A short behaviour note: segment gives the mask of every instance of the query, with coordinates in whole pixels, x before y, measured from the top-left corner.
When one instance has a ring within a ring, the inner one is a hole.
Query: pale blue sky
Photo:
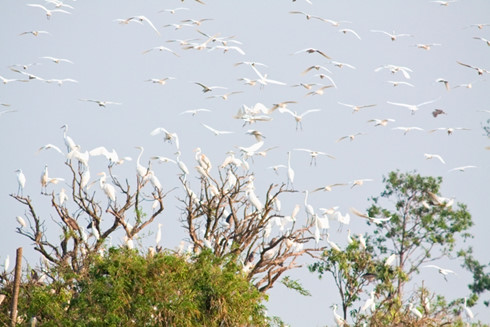
[[[479,29],[469,24],[490,23],[490,3],[486,1],[460,1],[444,6],[428,1],[377,0],[373,1],[298,1],[206,1],[206,6],[193,1],[65,1],[75,9],[64,8],[72,14],[54,13],[48,21],[42,9],[25,5],[33,2],[6,0],[0,6],[0,76],[11,79],[24,77],[8,69],[10,65],[36,63],[28,71],[45,79],[72,78],[80,83],[49,84],[40,81],[0,83],[0,102],[12,105],[0,108],[17,110],[0,116],[0,150],[2,154],[0,196],[3,224],[1,235],[0,261],[7,255],[13,258],[16,247],[23,246],[26,259],[33,263],[38,257],[24,239],[15,232],[17,215],[24,215],[24,208],[8,195],[18,190],[14,170],[22,168],[27,178],[25,193],[31,195],[48,225],[52,223],[47,200],[40,196],[40,176],[45,164],[49,164],[50,176],[68,178],[68,171],[61,156],[53,151],[35,152],[48,142],[64,148],[61,125],[69,124],[68,134],[83,148],[89,150],[101,145],[136,159],[139,145],[145,148],[142,163],[154,155],[174,157],[175,147],[149,133],[158,126],[179,134],[182,158],[190,168],[194,166],[193,148],[199,147],[218,165],[224,158],[227,151],[253,144],[255,140],[244,132],[249,128],[258,129],[266,136],[264,148],[279,146],[264,157],[255,158],[250,168],[256,175],[257,194],[263,198],[268,184],[286,182],[285,170],[276,175],[266,167],[287,162],[287,152],[295,148],[307,148],[332,154],[336,160],[319,156],[317,166],[310,166],[308,153],[293,151],[291,162],[296,174],[294,186],[299,190],[309,190],[332,183],[346,183],[363,177],[375,180],[355,188],[338,188],[331,192],[313,194],[308,201],[316,208],[338,206],[343,213],[351,207],[366,209],[369,205],[368,198],[382,192],[382,176],[394,169],[444,177],[442,194],[467,204],[475,222],[473,246],[477,257],[483,262],[490,261],[486,236],[490,227],[485,186],[489,180],[489,142],[480,125],[490,118],[488,99],[489,86],[488,75],[479,76],[475,70],[459,65],[457,61],[490,70],[490,47],[474,36],[490,39],[490,26]],[[319,280],[304,268],[290,274],[300,279],[314,296],[304,298],[278,285],[270,292],[269,312],[282,318],[293,326],[320,326],[333,323],[329,306],[340,301],[331,280]],[[273,112],[273,120],[243,127],[243,122],[232,118],[242,105],[252,106],[259,102],[267,106],[287,100],[298,102],[288,107],[300,113],[309,109],[322,109],[305,117],[302,130],[296,130],[293,116]],[[213,18],[196,28],[205,33],[233,38],[246,55],[231,50],[183,50],[178,43],[165,42],[174,39],[205,39],[194,27],[162,27],[188,19]],[[423,271],[420,278],[451,299],[467,295],[466,285],[471,281],[454,260],[442,264],[459,273],[447,282],[432,271]],[[183,193],[175,192],[168,197],[167,209],[160,222],[164,223],[163,244],[170,248],[176,247],[184,235],[175,198]],[[337,87],[326,89],[324,95],[305,96],[309,90],[291,85],[302,83],[330,83],[314,76],[318,71],[301,74],[308,66],[321,65],[329,69]],[[248,86],[237,79],[258,77],[249,66],[233,66],[240,61],[262,62],[268,66],[257,68],[265,75],[288,85]],[[167,190],[179,185],[176,166],[155,164],[153,168]],[[122,25],[113,21],[137,15],[148,16],[160,33],[160,37],[147,23]],[[412,69],[410,80],[384,69],[375,73],[376,68],[388,63]],[[336,61],[352,65],[357,69],[339,68],[317,53],[293,53],[306,48],[319,49]],[[337,233],[337,223],[332,222],[331,239],[343,247],[346,243],[346,228]],[[437,99],[412,115],[409,110],[386,102],[416,104]],[[303,204],[303,192],[283,200],[284,212],[290,212],[296,203]],[[134,161],[117,168],[116,175],[134,179]],[[289,11],[300,11],[335,21],[350,21],[336,26]],[[92,157],[90,164],[92,175],[105,169],[105,160]],[[414,35],[391,41],[389,36],[369,30],[393,31]],[[353,217],[350,228],[357,234],[368,230],[363,221]],[[80,98],[113,101],[123,103],[102,108]],[[204,94],[194,82],[227,87]],[[489,310],[481,305],[473,310],[482,321],[490,321]],[[337,102],[358,105],[377,104],[354,113]],[[232,130],[235,134],[215,136],[200,123],[222,130]],[[396,120],[385,127],[366,122],[375,118],[391,118]],[[443,131],[427,132],[442,127],[468,127],[449,136]],[[192,116],[180,114],[183,110],[207,108],[213,111]],[[152,84],[146,79],[174,76],[166,85]],[[162,44],[180,55],[160,51],[142,52]],[[440,154],[447,164],[424,158],[424,153]],[[417,126],[425,130],[406,133],[391,128]],[[73,62],[55,64],[42,56],[65,58]],[[206,97],[241,90],[226,100]],[[336,142],[340,137],[364,132],[353,141]],[[467,165],[478,166],[463,172],[447,172],[452,168]],[[34,30],[44,30],[50,33],[37,36],[18,34]],[[389,85],[388,80],[409,82],[416,87]],[[158,11],[178,7],[189,8],[172,14]],[[448,113],[434,118],[431,113],[437,107]],[[439,77],[449,81],[450,91],[436,81]],[[340,33],[340,29],[352,29],[361,36]],[[438,43],[428,51],[415,45]],[[472,82],[472,88],[453,87]],[[198,188],[197,178],[191,178],[192,186]]]

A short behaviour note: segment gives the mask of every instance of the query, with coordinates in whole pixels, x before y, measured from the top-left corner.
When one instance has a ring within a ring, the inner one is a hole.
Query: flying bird
[[[49,56],[43,56],[45,57],[41,57],[39,58],[51,60],[52,62],[57,63],[57,64],[61,62],[64,62],[72,64],[74,63],[70,60],[69,59],[57,58]]]
[[[46,15],[47,19],[50,19],[53,13],[58,12],[67,14],[71,14],[71,13],[62,9],[52,9],[50,10],[43,6],[44,5],[36,4],[27,4],[27,6],[40,8],[43,9]]]
[[[203,126],[212,132],[217,136],[221,135],[234,133],[235,132],[229,131],[223,131],[217,130],[203,123],[202,124]]]
[[[146,54],[154,50],[162,51],[166,51],[171,53],[178,57],[180,57],[177,53],[170,49],[164,46],[158,46],[151,48],[142,52],[142,54]]]
[[[386,35],[390,37],[391,41],[393,41],[397,40],[398,37],[413,37],[413,35],[411,34],[401,33],[403,34],[396,34],[394,30],[392,33],[391,33],[381,30],[369,30],[372,32],[377,33],[381,33]]]
[[[321,55],[327,59],[331,59],[330,57],[325,54],[325,53],[320,50],[312,48],[307,48],[295,52],[292,54],[297,54],[305,52],[310,54],[313,53],[317,53]]]
[[[433,117],[435,117],[435,118],[439,115],[443,114],[445,115],[447,114],[444,110],[440,109],[435,109],[432,113]]]
[[[457,171],[463,172],[467,169],[473,168],[477,168],[477,166],[472,165],[468,165],[466,166],[456,167],[449,170],[448,172]]]
[[[93,102],[98,104],[100,108],[101,107],[106,107],[106,105],[121,105],[122,103],[115,102],[109,101],[94,100],[88,99],[79,99],[80,101]]]
[[[411,111],[412,115],[417,111],[421,108],[420,107],[425,105],[430,104],[439,100],[439,99],[440,98],[436,99],[420,103],[421,104],[414,105],[408,104],[398,103],[387,101],[388,104],[390,104],[407,108],[408,109]]]
[[[308,152],[311,158],[310,163],[310,167],[313,163],[316,167],[317,159],[317,157],[320,155],[326,156],[332,159],[335,159],[335,157],[327,153],[319,151],[309,150],[311,149],[299,148],[292,149],[296,151],[301,151]]]
[[[226,87],[216,86],[207,86],[203,84],[198,82],[194,82],[194,84],[196,84],[202,87],[202,92],[205,93],[213,91],[215,89],[227,89]]]
[[[446,163],[443,158],[440,155],[436,154],[431,154],[425,153],[424,155],[425,159],[429,160],[430,159],[434,159],[434,158],[438,159],[441,163],[446,164]]]
[[[434,265],[430,264],[432,265],[427,265],[422,267],[434,268],[437,269],[439,273],[443,275],[444,278],[447,282],[447,278],[446,276],[452,273],[452,274],[456,274],[455,272],[449,269],[439,267],[439,266]]]
[[[485,73],[490,73],[490,71],[489,71],[485,69],[469,65],[469,64],[462,63],[458,61],[457,62],[457,63],[463,66],[473,69],[477,71],[478,75],[483,75]]]
[[[353,113],[360,111],[360,109],[372,107],[376,106],[376,104],[362,105],[356,105],[348,104],[340,102],[337,103],[339,104],[348,107],[352,109],[353,109]]]
[[[361,38],[358,33],[351,29],[342,29],[338,31],[344,34],[352,33],[350,34],[352,34],[360,40],[361,40]]]

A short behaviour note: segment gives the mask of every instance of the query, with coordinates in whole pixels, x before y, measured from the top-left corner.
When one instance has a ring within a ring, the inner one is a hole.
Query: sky
[[[451,2],[446,6],[434,1],[372,0],[326,1],[214,1],[145,0],[65,1],[64,12],[54,12],[48,20],[44,9],[28,4],[39,4],[51,9],[55,6],[49,3],[6,0],[0,4],[0,76],[7,79],[27,79],[26,75],[13,71],[11,67],[44,79],[0,84],[0,150],[2,154],[0,174],[0,198],[3,226],[0,236],[0,263],[8,255],[13,258],[17,247],[24,246],[24,256],[30,264],[39,258],[27,241],[15,232],[18,225],[14,217],[25,214],[25,208],[8,195],[17,192],[16,169],[22,169],[27,179],[24,194],[29,194],[48,224],[54,224],[47,199],[40,195],[40,177],[45,165],[49,166],[50,176],[68,178],[69,172],[61,155],[53,150],[37,150],[47,144],[57,145],[66,153],[61,126],[68,124],[68,133],[84,151],[102,146],[134,159],[114,169],[116,175],[135,180],[136,146],[144,146],[141,163],[156,155],[175,158],[176,145],[164,142],[162,135],[153,136],[149,133],[159,126],[178,134],[182,161],[194,168],[194,148],[199,147],[218,167],[228,151],[254,144],[256,139],[244,132],[254,128],[265,135],[263,149],[272,148],[265,157],[249,158],[250,170],[255,174],[258,197],[263,198],[269,183],[287,183],[286,169],[280,169],[276,175],[269,167],[280,164],[287,165],[287,152],[291,151],[291,166],[295,172],[294,188],[302,191],[336,183],[349,183],[358,179],[372,179],[361,186],[336,187],[332,192],[311,193],[308,202],[316,208],[337,206],[343,214],[353,207],[363,210],[369,207],[369,197],[379,195],[383,189],[382,178],[394,170],[443,177],[442,195],[467,205],[475,223],[470,232],[476,237],[469,242],[480,262],[489,262],[487,234],[490,226],[485,188],[489,181],[489,141],[482,127],[490,117],[488,73],[478,74],[476,70],[458,63],[490,70],[490,47],[481,38],[490,39],[490,26],[473,26],[490,23],[490,1],[472,0]],[[305,267],[291,272],[292,278],[300,279],[313,296],[303,297],[278,285],[271,290],[267,310],[293,326],[321,326],[333,323],[330,306],[340,301],[331,279],[320,280]],[[442,260],[440,264],[457,272],[446,282],[434,271],[421,271],[420,280],[451,299],[466,297],[470,276],[462,270],[458,260]],[[181,225],[178,197],[183,195],[178,189],[167,197],[166,211],[159,221],[163,224],[163,246],[174,249],[186,235]],[[234,117],[243,105],[252,107],[259,102],[268,108],[285,101],[295,101],[286,107],[299,114],[312,109],[320,109],[305,114],[299,127],[291,114],[273,111],[270,121],[247,124]],[[166,191],[179,186],[177,166],[170,164],[152,164]],[[208,39],[205,35],[221,38],[232,48],[223,49],[220,41],[208,41],[203,49],[187,49],[174,39],[202,44]],[[254,66],[262,76],[279,83],[247,85],[242,78],[257,79],[258,75],[250,65],[236,63],[245,61],[259,63]],[[330,238],[341,246],[346,246],[346,227],[337,232],[337,223],[332,222]],[[304,193],[299,192],[282,203],[285,213],[304,201]],[[370,231],[363,220],[352,217],[350,228],[354,234]],[[105,158],[90,158],[92,176],[106,168]],[[307,152],[293,150],[300,148],[326,152],[336,159],[320,155],[315,166]],[[479,320],[490,322],[489,309],[481,305],[472,309]],[[122,24],[115,20],[144,15],[150,22]],[[187,19],[209,19],[197,24],[174,26]],[[216,136],[201,124],[232,133]],[[335,85],[313,94],[322,85],[334,85],[328,78],[320,78],[317,74],[327,74]],[[385,126],[376,126],[372,119],[393,119]],[[82,99],[116,102],[104,107]],[[182,112],[199,108],[210,109],[193,116]],[[44,80],[66,78],[77,82],[48,83]],[[196,82],[208,86],[223,86],[206,93]],[[192,168],[191,187],[198,187],[197,174]],[[409,68],[406,73],[389,71],[392,66]],[[449,170],[466,165],[477,166],[462,172]],[[419,105],[426,102],[414,112],[399,104]],[[163,86],[150,80],[171,77]],[[424,154],[439,154],[445,163],[436,158],[427,159]],[[47,189],[57,192],[64,186],[62,182]],[[302,73],[315,64],[329,69],[312,70]],[[344,104],[360,106],[373,105],[356,111]],[[434,118],[432,111],[439,108],[445,112]],[[418,127],[406,133],[396,127]],[[384,32],[400,34],[394,41]],[[68,59],[57,63],[44,57]],[[443,128],[456,128],[451,136]],[[165,46],[173,52],[152,48]],[[29,31],[46,31],[35,36]],[[165,9],[183,8],[172,13]],[[313,84],[309,90],[300,84]],[[306,49],[320,50],[310,54]],[[152,235],[142,242],[151,242]],[[395,86],[389,81],[402,82]]]

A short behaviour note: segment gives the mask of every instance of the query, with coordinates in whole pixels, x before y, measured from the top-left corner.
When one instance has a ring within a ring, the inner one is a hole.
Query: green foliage
[[[330,250],[325,252],[322,260],[310,266],[310,271],[318,273],[320,277],[327,272],[332,276],[339,292],[345,320],[349,311],[356,325],[385,326],[391,325],[408,326],[423,326],[444,324],[454,326],[461,326],[462,299],[447,303],[445,299],[422,287],[419,291],[408,294],[404,293],[405,284],[411,281],[414,274],[418,274],[422,265],[443,257],[455,258],[456,255],[465,259],[464,266],[473,273],[474,282],[470,287],[474,294],[468,298],[467,305],[472,306],[477,299],[477,294],[489,289],[490,280],[484,266],[471,256],[471,251],[460,249],[465,240],[472,237],[468,230],[473,224],[471,217],[465,205],[460,203],[454,204],[454,200],[442,197],[439,193],[442,177],[424,177],[415,173],[402,173],[394,171],[384,178],[385,187],[380,196],[371,198],[372,204],[367,211],[369,218],[390,218],[387,222],[375,223],[367,218],[367,225],[373,225],[373,230],[369,235],[365,235],[366,247],[360,247],[356,239],[343,251]],[[373,312],[361,312],[356,307],[362,293],[366,294],[368,286],[371,282],[375,283],[374,288],[376,308]],[[409,310],[408,301],[423,314],[423,318],[418,318]],[[390,264],[385,264],[386,260],[391,255],[396,259]],[[429,296],[432,308],[428,309],[424,306]]]
[[[307,289],[303,288],[303,287],[298,280],[293,280],[288,277],[290,276],[285,276],[280,282],[288,288],[296,291],[300,294],[304,296],[311,296],[311,294]]]
[[[107,255],[92,257],[87,270],[82,274],[69,276],[60,269],[53,283],[41,284],[23,283],[19,300],[19,313],[28,318],[36,316],[40,326],[250,326],[265,326],[269,324],[262,303],[267,297],[261,293],[242,276],[240,268],[232,262],[215,257],[210,251],[204,251],[193,257],[180,256],[172,253],[160,253],[144,256],[133,250],[112,248],[108,251]],[[7,310],[8,306],[5,302],[0,309],[0,324],[8,321]]]

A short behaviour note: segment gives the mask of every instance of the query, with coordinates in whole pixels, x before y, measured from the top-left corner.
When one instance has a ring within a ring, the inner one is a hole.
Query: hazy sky
[[[308,201],[316,208],[338,206],[343,214],[353,207],[365,210],[369,205],[368,198],[382,192],[382,176],[395,169],[443,177],[442,195],[467,204],[474,221],[472,246],[481,262],[490,262],[487,234],[490,229],[488,214],[489,151],[484,148],[490,144],[481,126],[490,116],[488,74],[460,65],[456,61],[490,70],[490,46],[475,37],[490,38],[490,25],[479,29],[471,24],[490,23],[490,2],[483,0],[458,1],[445,6],[426,0],[342,1],[312,0],[313,5],[303,1],[206,1],[205,5],[192,1],[119,1],[65,1],[74,8],[60,8],[71,13],[54,12],[48,21],[43,9],[25,5],[33,2],[5,0],[0,4],[0,76],[9,79],[23,79],[27,77],[8,69],[13,65],[38,63],[25,71],[47,80],[69,78],[79,82],[48,83],[38,80],[0,84],[0,96],[1,110],[16,110],[0,115],[0,150],[2,154],[0,196],[3,224],[1,234],[0,261],[10,254],[11,262],[17,247],[23,246],[26,259],[33,263],[39,258],[27,241],[16,233],[16,216],[25,214],[25,209],[8,195],[17,191],[15,169],[22,168],[27,179],[24,193],[32,196],[39,213],[52,225],[48,199],[40,195],[40,176],[46,163],[51,176],[69,178],[69,172],[61,155],[52,150],[35,153],[42,146],[51,142],[64,150],[62,125],[69,124],[68,134],[86,151],[102,145],[134,160],[114,169],[116,174],[135,181],[135,160],[139,153],[135,146],[143,146],[142,164],[155,154],[175,158],[175,145],[164,143],[162,135],[151,137],[150,132],[159,126],[179,135],[182,158],[190,168],[195,166],[193,149],[199,147],[218,167],[228,151],[255,143],[254,137],[244,134],[249,129],[257,129],[266,136],[263,149],[277,146],[265,156],[248,161],[256,176],[257,194],[262,199],[269,184],[286,182],[286,170],[282,169],[277,176],[268,166],[287,163],[287,152],[299,147],[330,153],[336,159],[320,156],[316,165],[310,165],[309,153],[292,150],[291,165],[296,173],[294,188],[303,191],[334,183],[348,183],[361,178],[373,179],[360,187],[340,187],[331,192],[312,193]],[[331,279],[320,280],[304,268],[290,273],[301,280],[314,296],[302,297],[278,285],[270,292],[269,313],[281,317],[293,326],[319,326],[333,323],[330,305],[340,301]],[[243,126],[243,121],[232,118],[242,106],[261,103],[268,107],[283,101],[296,101],[287,108],[298,113],[311,109],[321,109],[304,116],[301,130],[290,113],[273,112],[271,121]],[[459,273],[445,282],[435,270],[422,271],[420,277],[436,291],[454,299],[468,294],[466,286],[470,281],[456,260],[439,263]],[[183,195],[180,189],[168,195],[166,212],[158,221],[164,224],[163,243],[167,248],[175,248],[185,236],[176,198]],[[244,54],[232,49],[212,48],[222,43],[209,41],[205,50],[183,49],[176,40],[194,39],[199,44],[207,39],[196,30],[211,36],[227,38],[229,46],[238,46]],[[167,191],[179,185],[177,166],[153,164],[153,168]],[[250,66],[233,64],[243,61],[259,62],[268,66],[255,66],[262,74],[286,85],[249,86],[238,78],[259,78]],[[323,94],[306,95],[320,87],[315,85],[309,90],[296,84],[320,83],[331,85],[330,81],[314,76],[320,73],[329,75],[338,87],[325,89]],[[347,227],[337,233],[338,223],[332,221],[331,238],[341,246],[346,246]],[[296,203],[303,204],[305,194],[300,192],[283,201],[283,211],[288,214]],[[144,15],[153,23],[160,35],[147,23],[118,24],[115,20]],[[92,176],[106,169],[105,158],[90,158]],[[385,65],[408,67],[410,79],[386,69],[374,70]],[[209,18],[199,26],[163,27],[168,24],[182,24],[181,20]],[[354,234],[369,231],[363,221],[352,216],[351,229]],[[473,309],[478,319],[490,322],[490,311],[481,305]],[[406,108],[386,102],[416,105],[432,100],[413,114]],[[104,108],[80,98],[122,103]],[[202,123],[234,134],[214,136]],[[196,83],[227,88],[204,93]],[[289,12],[298,11],[341,23],[336,27],[330,22]],[[355,105],[376,105],[356,112],[338,102]],[[372,30],[409,34],[392,41],[389,36]],[[195,116],[179,113],[196,108],[210,109]],[[325,66],[330,72],[312,70],[305,74],[301,72],[313,65]],[[375,119],[394,119],[384,127],[367,121]],[[147,80],[174,76],[164,86]],[[467,165],[478,166],[463,173],[449,169]],[[439,154],[445,162],[425,159],[424,154]],[[333,60],[316,53],[296,52],[310,48],[318,49]],[[49,61],[45,56],[68,59],[73,63]],[[176,53],[155,50],[142,53],[157,46],[167,47]],[[420,127],[405,134],[394,127]],[[197,174],[192,170],[191,186],[198,188]],[[450,134],[437,128],[466,128]],[[236,91],[226,99],[207,97]],[[340,137],[362,132],[352,141]],[[412,84],[394,86],[387,81],[400,81]],[[446,113],[433,118],[434,109],[441,109]],[[335,66],[335,62],[347,63],[355,68]],[[435,44],[428,51],[416,45]],[[37,36],[21,32],[48,31]],[[171,14],[163,9],[186,8]],[[66,184],[48,187],[56,192]],[[55,6],[38,1],[48,9]],[[447,88],[438,78],[449,81]],[[144,242],[151,243],[152,235]]]

